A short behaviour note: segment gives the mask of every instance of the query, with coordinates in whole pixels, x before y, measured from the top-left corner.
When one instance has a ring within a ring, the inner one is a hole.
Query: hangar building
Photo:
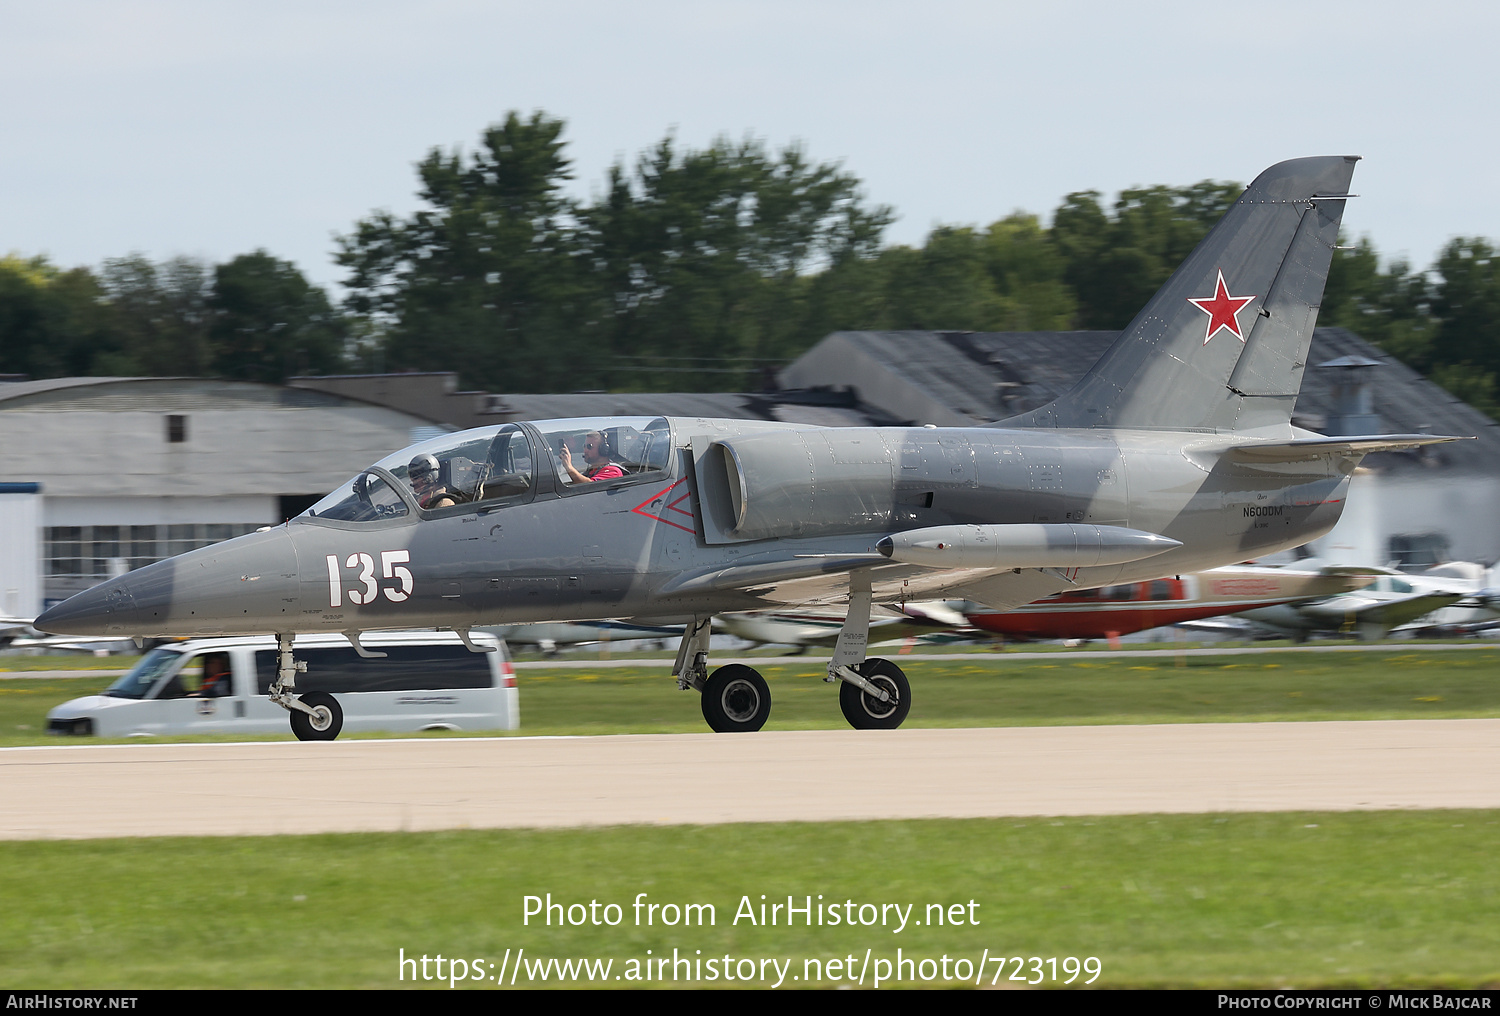
[[[40,503],[31,514],[34,537],[27,540],[24,529],[7,527],[5,543],[34,548],[8,564],[3,584],[7,614],[32,616],[42,604],[64,598],[116,573],[284,520],[390,450],[450,428],[410,414],[329,394],[247,382],[198,379],[126,378],[72,378],[0,383],[0,503],[31,497]],[[6,519],[21,509],[0,504]],[[35,561],[35,573],[27,576],[24,560]],[[29,486],[31,493],[5,491]]]

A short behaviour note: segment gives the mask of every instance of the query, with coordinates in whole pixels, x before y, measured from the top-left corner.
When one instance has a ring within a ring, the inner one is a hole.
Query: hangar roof
[[[665,416],[687,418],[770,420],[819,426],[868,426],[900,422],[872,407],[860,405],[850,392],[822,391],[783,391],[754,394],[710,393],[582,393],[558,395],[507,395],[498,397],[497,405],[507,420],[538,420],[607,415]]]
[[[495,394],[458,390],[458,376],[452,372],[296,377],[287,382],[299,390],[324,392],[372,404],[395,408],[463,429],[516,420],[548,420],[608,415],[767,420],[825,426],[865,426],[902,422],[870,405],[860,405],[850,393],[823,388],[815,391],[779,391],[759,393],[691,393],[583,392],[552,394]]]
[[[443,428],[415,415],[332,394],[253,382],[190,378],[68,378],[0,383],[0,476],[41,481],[49,497],[115,497],[312,495],[325,492],[371,462]]]
[[[846,388],[865,406],[873,402],[898,419],[911,422],[959,425],[1001,420],[1043,406],[1071,388],[1119,335],[1112,331],[1033,332],[839,332],[833,333],[781,372],[782,384],[798,387],[832,386]],[[1500,471],[1500,425],[1346,328],[1316,328],[1293,422],[1310,430],[1328,433],[1345,410],[1336,387],[1347,388],[1353,369],[1367,388],[1371,413],[1379,419],[1366,421],[1376,433],[1432,433],[1476,437],[1476,441],[1437,446],[1421,452],[1369,456],[1366,465],[1383,469],[1424,468],[1436,465],[1487,471]]]
[[[0,383],[0,411],[15,410],[42,411],[139,412],[168,413],[199,411],[221,411],[275,407],[300,408],[328,408],[352,404],[350,400],[328,394],[247,381],[195,378],[109,377],[76,377]]]

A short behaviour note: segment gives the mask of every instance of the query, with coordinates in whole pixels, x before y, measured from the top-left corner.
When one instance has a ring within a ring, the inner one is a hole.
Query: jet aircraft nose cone
[[[77,594],[43,612],[34,622],[36,629],[53,634],[89,636],[133,635],[138,616],[135,601],[124,579],[112,579]]]
[[[283,528],[253,533],[154,563],[89,589],[46,611],[34,624],[42,630],[58,634],[112,637],[158,637],[264,631],[297,611],[298,577],[295,551]]]

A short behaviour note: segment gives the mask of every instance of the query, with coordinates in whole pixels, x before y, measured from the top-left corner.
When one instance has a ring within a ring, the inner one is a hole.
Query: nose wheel
[[[770,715],[771,699],[768,686],[761,674],[748,666],[733,664],[717,669],[706,681],[702,690],[701,703],[703,715],[711,729],[717,732],[751,732],[761,730]]]
[[[334,740],[341,731],[343,720],[342,708],[332,695],[321,692],[311,692],[300,696],[300,703],[308,708],[307,713],[297,708],[290,711],[290,722],[292,730],[299,740],[307,741],[320,740]]]

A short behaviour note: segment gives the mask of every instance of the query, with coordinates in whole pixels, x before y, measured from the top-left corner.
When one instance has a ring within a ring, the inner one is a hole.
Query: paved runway
[[[75,746],[0,749],[0,839],[117,836],[258,834],[588,825],[1180,812],[1500,807],[1500,719],[1001,728],[875,732],[825,731],[589,737]]]

